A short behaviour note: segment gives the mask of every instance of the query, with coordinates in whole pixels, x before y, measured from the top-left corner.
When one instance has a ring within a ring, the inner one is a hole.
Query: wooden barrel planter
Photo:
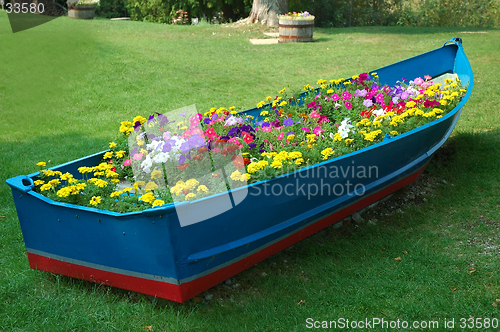
[[[298,42],[312,42],[313,38],[314,20],[283,20],[279,19],[279,43]]]
[[[95,10],[96,6],[94,5],[79,5],[81,6],[72,7],[68,7],[68,16],[69,18],[80,19],[93,19],[95,16]]]

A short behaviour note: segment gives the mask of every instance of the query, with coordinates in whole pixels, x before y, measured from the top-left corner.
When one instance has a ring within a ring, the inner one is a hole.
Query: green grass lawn
[[[500,319],[500,305],[493,305],[500,295],[500,93],[496,79],[500,76],[500,30],[379,27],[340,29],[315,29],[314,43],[267,45],[251,45],[247,38],[261,36],[258,26],[170,26],[151,23],[72,20],[62,17],[35,28],[12,34],[6,13],[0,11],[0,112],[3,131],[0,135],[0,311],[0,331],[147,331],[150,325],[153,331],[307,331],[306,320],[368,319],[438,321],[441,327],[435,331],[452,331],[443,327],[444,319],[455,319],[455,330],[460,331],[460,318]],[[419,181],[363,215],[367,222],[356,225],[348,222],[341,228],[331,227],[231,278],[231,283],[219,285],[183,304],[171,302],[30,269],[10,189],[4,179],[37,171],[36,162],[44,160],[56,165],[104,150],[117,133],[120,122],[135,116],[167,111],[193,104],[203,113],[211,107],[234,106],[241,110],[253,107],[266,96],[275,94],[284,87],[296,89],[320,79],[346,77],[393,63],[438,47],[453,36],[460,36],[476,76],[474,90],[450,139],[437,154]],[[402,330],[379,328],[373,330]]]

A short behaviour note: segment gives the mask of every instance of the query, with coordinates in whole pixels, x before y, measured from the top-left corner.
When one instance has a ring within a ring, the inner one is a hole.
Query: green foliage
[[[196,17],[200,18],[204,18],[210,21],[224,22],[233,21],[248,16],[251,9],[252,0],[203,0],[199,1],[191,0],[127,0],[127,8],[131,16],[132,20],[172,24],[172,19],[179,16],[175,13],[179,10],[187,11],[189,19]]]
[[[473,1],[451,0],[418,0],[414,2],[406,1],[403,5],[402,15],[398,24],[409,26],[451,26],[464,27],[468,26],[473,27],[498,27],[500,20],[500,3],[496,0],[479,0]]]
[[[497,27],[500,23],[499,0],[480,0],[474,1],[452,0],[333,0],[289,0],[289,11],[307,11],[316,16],[315,24],[324,27],[379,26],[401,25],[406,26],[462,26],[485,27]]]
[[[96,15],[102,17],[109,18],[124,17],[128,16],[127,8],[126,10],[125,0],[100,0],[100,5],[96,7]]]

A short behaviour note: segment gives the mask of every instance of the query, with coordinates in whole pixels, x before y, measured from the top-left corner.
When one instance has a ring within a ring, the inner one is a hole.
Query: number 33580
[[[44,4],[42,3],[37,4],[33,3],[7,3],[6,6],[6,12],[9,13],[30,13],[34,14],[38,13],[40,14],[44,12]]]

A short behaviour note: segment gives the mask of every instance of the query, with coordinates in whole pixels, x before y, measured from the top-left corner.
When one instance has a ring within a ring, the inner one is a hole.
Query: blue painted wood
[[[134,213],[118,213],[56,202],[46,198],[33,191],[33,180],[38,173],[7,179],[11,187],[26,247],[29,252],[84,266],[176,284],[187,282],[208,274],[254,253],[303,229],[317,220],[350,206],[362,198],[375,193],[404,178],[423,167],[451,133],[459,117],[461,109],[471,94],[473,83],[472,70],[459,40],[454,38],[440,48],[376,70],[382,82],[391,85],[403,77],[410,78],[427,75],[435,76],[445,73],[456,73],[464,85],[469,85],[468,91],[458,106],[440,119],[409,132],[347,155],[269,180],[249,185],[247,197],[236,207],[210,219],[181,228],[173,203],[162,207]],[[98,164],[104,151],[96,154],[55,167],[56,170],[78,174],[77,167]],[[348,181],[353,184],[361,184],[366,190],[363,196],[356,195],[353,187],[349,193],[325,195],[327,187],[348,188]],[[197,201],[183,203],[183,207],[203,212],[216,198],[210,197]],[[359,167],[371,167],[376,167],[377,173],[363,178],[357,174]],[[308,199],[307,190],[323,189],[325,193]],[[332,176],[335,170],[349,170],[346,175]],[[254,108],[245,112],[256,116],[262,110]],[[289,190],[278,194],[279,188]]]

